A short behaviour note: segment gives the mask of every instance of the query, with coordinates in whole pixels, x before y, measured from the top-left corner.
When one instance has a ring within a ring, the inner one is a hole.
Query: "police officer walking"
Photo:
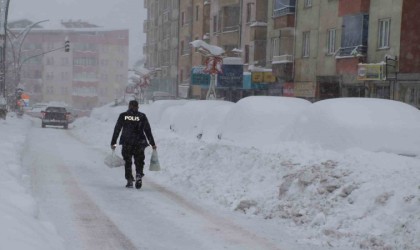
[[[115,126],[111,142],[111,149],[115,150],[118,137],[122,129],[122,131],[119,143],[122,147],[122,155],[125,162],[125,177],[127,181],[126,188],[132,188],[133,186],[134,178],[132,174],[132,160],[134,157],[134,162],[136,171],[135,188],[140,189],[142,185],[142,178],[144,175],[143,171],[144,167],[144,160],[145,158],[144,151],[147,146],[151,145],[153,149],[156,149],[156,145],[154,140],[149,122],[145,114],[138,111],[139,106],[137,101],[131,100],[129,103],[128,110],[120,114]]]

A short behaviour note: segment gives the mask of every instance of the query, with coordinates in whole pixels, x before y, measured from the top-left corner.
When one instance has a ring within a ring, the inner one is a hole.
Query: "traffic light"
[[[65,47],[64,45],[65,51],[65,52],[69,52],[70,50],[70,41],[68,40],[65,41]]]

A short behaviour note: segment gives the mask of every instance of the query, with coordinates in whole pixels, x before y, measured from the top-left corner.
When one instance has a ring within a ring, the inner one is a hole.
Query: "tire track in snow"
[[[219,216],[204,208],[194,204],[175,192],[171,191],[164,187],[149,179],[148,178],[147,185],[151,188],[157,191],[180,206],[202,219],[208,223],[208,229],[212,231],[212,233],[218,235],[220,238],[232,243],[243,246],[243,249],[253,249],[282,250],[268,239],[261,237],[242,227],[227,218]],[[101,148],[93,147],[81,138],[71,132],[71,130],[66,130],[68,135],[81,143],[103,154],[106,154]]]
[[[72,211],[74,212],[76,225],[80,231],[80,235],[84,242],[85,249],[89,249],[112,250],[116,249],[133,250],[137,249],[131,242],[118,228],[101,210],[79,186],[77,182],[67,167],[62,165],[58,167],[60,172],[64,177],[64,181],[63,181],[65,189],[71,200]]]
[[[75,227],[76,233],[71,240],[78,240],[82,242],[75,243],[67,242],[67,247],[72,248],[91,250],[97,249],[104,250],[113,250],[117,249],[128,250],[133,250],[137,249],[134,245],[96,204],[89,196],[86,192],[81,189],[76,179],[70,171],[69,166],[63,165],[59,156],[54,155],[54,152],[50,153],[46,162],[43,152],[49,149],[42,149],[43,144],[36,146],[30,144],[31,139],[37,138],[40,135],[33,135],[30,131],[30,138],[27,138],[24,157],[27,165],[31,172],[31,187],[34,193],[41,196],[41,201],[54,209],[66,208],[54,203],[58,195],[63,195],[66,202],[71,209],[71,213],[63,214],[71,217],[64,220],[73,225],[66,225],[70,227]],[[32,120],[32,130],[36,122]],[[48,213],[53,211],[47,210]],[[30,148],[35,146],[35,149]],[[59,199],[58,203],[62,202]],[[58,192],[65,192],[61,194]]]
[[[244,246],[244,249],[257,249],[278,250],[282,250],[280,248],[267,239],[254,234],[227,218],[219,216],[203,208],[188,201],[180,195],[148,179],[147,184],[157,191],[184,208],[188,210],[206,221],[207,221],[210,230],[219,235],[221,238],[233,243]]]

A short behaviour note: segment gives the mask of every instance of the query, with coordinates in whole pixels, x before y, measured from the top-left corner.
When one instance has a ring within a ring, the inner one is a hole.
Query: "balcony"
[[[363,57],[367,55],[367,46],[361,45],[356,46],[344,47],[339,48],[338,54],[336,57],[336,59],[344,58],[349,57]]]
[[[293,6],[289,6],[287,7],[279,8],[274,10],[273,13],[273,18],[274,18],[287,15],[289,14],[293,14],[295,13],[295,9],[297,9]]]
[[[293,55],[283,54],[285,55],[273,56],[272,63],[273,64],[277,64],[292,63],[294,59]]]

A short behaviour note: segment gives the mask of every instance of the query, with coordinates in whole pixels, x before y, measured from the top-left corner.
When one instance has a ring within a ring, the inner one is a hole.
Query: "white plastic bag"
[[[115,154],[115,150],[113,150],[111,154],[107,155],[104,160],[104,162],[107,166],[111,168],[123,166],[125,165],[125,161],[119,156]]]
[[[151,156],[149,170],[152,171],[160,171],[160,166],[158,158],[157,150],[155,149],[154,148]]]

